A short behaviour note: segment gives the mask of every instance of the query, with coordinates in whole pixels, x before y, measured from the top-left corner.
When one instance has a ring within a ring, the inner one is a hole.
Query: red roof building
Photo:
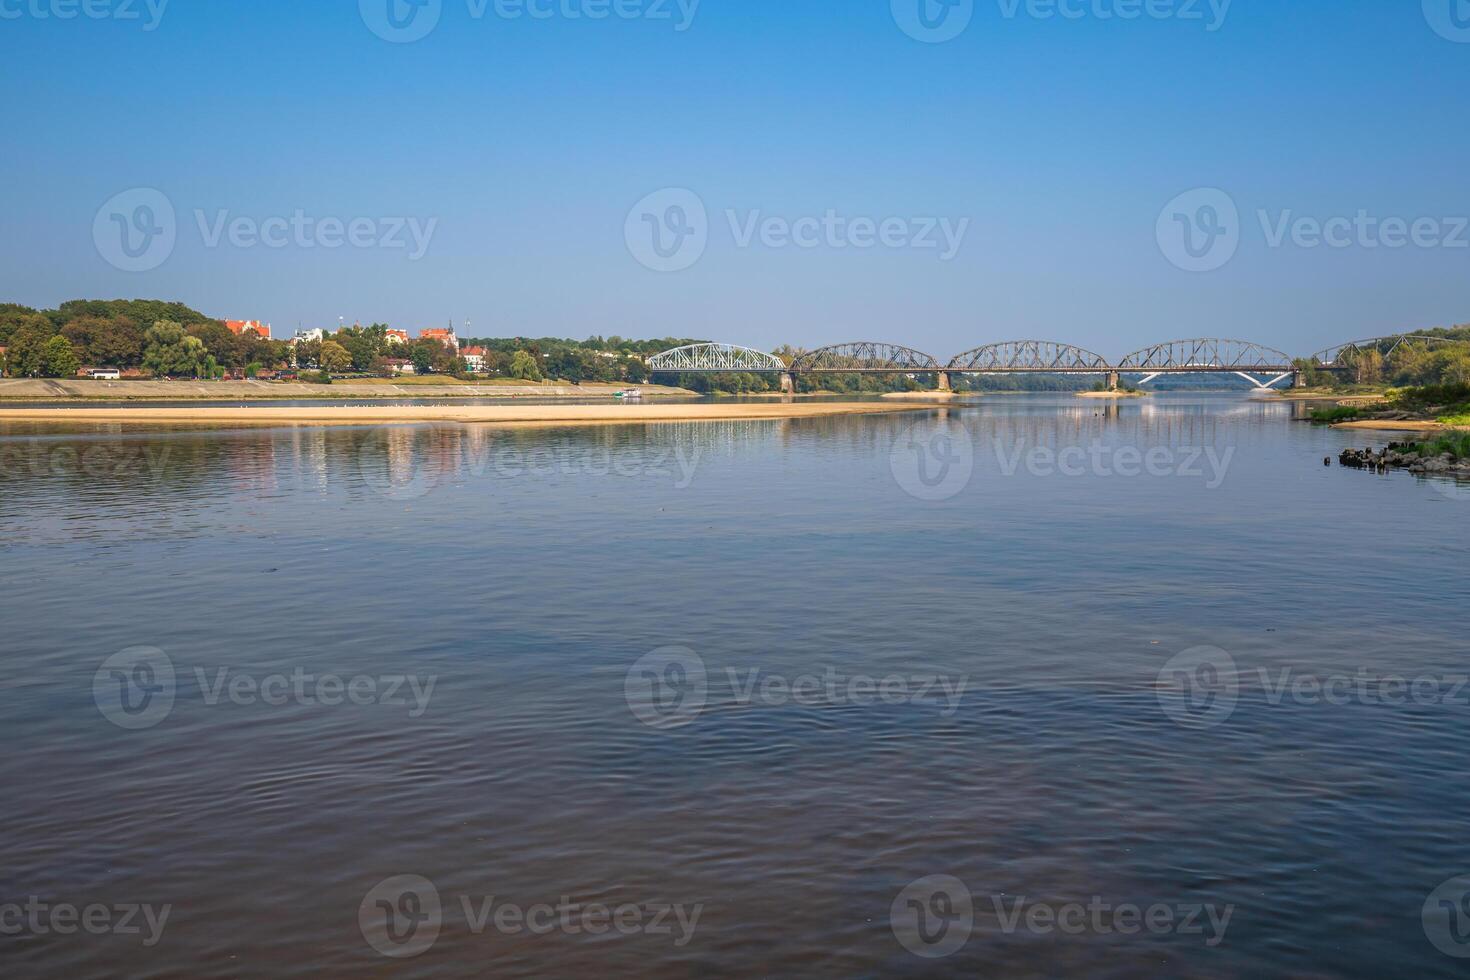
[[[234,334],[238,336],[243,334],[247,330],[253,331],[263,339],[271,340],[271,326],[262,324],[258,321],[224,320],[226,327]]]
[[[421,331],[420,339],[436,340],[446,345],[453,351],[457,351],[459,346],[458,341],[452,329],[430,328]]]

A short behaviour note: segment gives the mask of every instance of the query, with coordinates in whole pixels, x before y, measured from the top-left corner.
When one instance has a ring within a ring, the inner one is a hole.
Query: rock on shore
[[[1448,453],[1437,456],[1421,456],[1417,450],[1417,443],[1391,443],[1385,449],[1375,452],[1372,448],[1362,449],[1346,449],[1339,455],[1339,464],[1345,467],[1381,471],[1399,468],[1418,474],[1448,475],[1470,479],[1470,459],[1459,459]]]

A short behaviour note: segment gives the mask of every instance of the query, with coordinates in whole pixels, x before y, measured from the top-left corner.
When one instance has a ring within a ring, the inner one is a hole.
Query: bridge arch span
[[[976,348],[954,357],[947,366],[947,370],[958,373],[969,372],[1016,372],[1065,373],[1071,371],[1098,372],[1112,369],[1107,360],[1096,353],[1068,344],[1051,341],[1022,340],[993,343]]]
[[[1284,352],[1248,341],[1212,338],[1200,338],[1165,342],[1147,347],[1128,355],[1116,365],[1119,372],[1187,372],[1191,370],[1233,372],[1253,370],[1268,370],[1289,371],[1294,359]]]
[[[1405,344],[1421,344],[1430,349],[1470,345],[1470,341],[1452,338],[1417,335],[1400,335],[1353,341],[1317,352],[1311,359],[1321,368],[1339,368],[1345,359],[1349,360],[1359,354],[1375,350],[1387,358]]]
[[[649,371],[679,373],[722,372],[754,373],[785,372],[789,368],[779,356],[749,348],[717,343],[702,343],[677,348],[657,354],[647,360]]]
[[[863,341],[828,346],[799,355],[791,365],[791,372],[864,373],[933,373],[943,371],[945,367],[932,356],[904,346],[882,342]]]

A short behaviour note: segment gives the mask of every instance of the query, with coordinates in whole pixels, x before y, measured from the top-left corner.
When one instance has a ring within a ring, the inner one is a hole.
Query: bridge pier
[[[780,373],[780,389],[783,394],[794,394],[796,389],[794,377],[789,371]]]
[[[1304,373],[1300,370],[1292,371],[1292,388],[1302,388],[1307,387]]]
[[[1108,391],[1118,391],[1120,387],[1120,374],[1116,371],[1108,371],[1106,381]]]
[[[942,392],[948,392],[952,390],[950,373],[946,371],[937,372],[938,390]]]

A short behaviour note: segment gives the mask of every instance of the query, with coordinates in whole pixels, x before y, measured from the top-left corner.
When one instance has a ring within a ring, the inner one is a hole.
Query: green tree
[[[415,342],[409,352],[409,358],[413,363],[416,374],[423,375],[431,373],[434,367],[436,349],[444,346],[435,340]]]
[[[81,364],[69,340],[59,335],[50,338],[43,347],[40,372],[42,377],[57,378],[75,378]]]
[[[209,353],[204,343],[197,337],[189,335],[181,324],[175,321],[159,320],[143,335],[145,346],[143,364],[156,375],[196,378],[206,370]]]
[[[353,356],[345,347],[334,340],[326,340],[322,342],[319,363],[322,371],[329,373],[340,373],[346,371],[352,367],[354,362]]]
[[[45,348],[52,336],[49,326],[31,322],[21,327],[10,339],[8,355],[8,370],[14,377],[40,377],[44,364]]]
[[[510,377],[518,379],[538,382],[543,380],[543,376],[536,358],[526,350],[517,350],[513,356],[510,367]]]

